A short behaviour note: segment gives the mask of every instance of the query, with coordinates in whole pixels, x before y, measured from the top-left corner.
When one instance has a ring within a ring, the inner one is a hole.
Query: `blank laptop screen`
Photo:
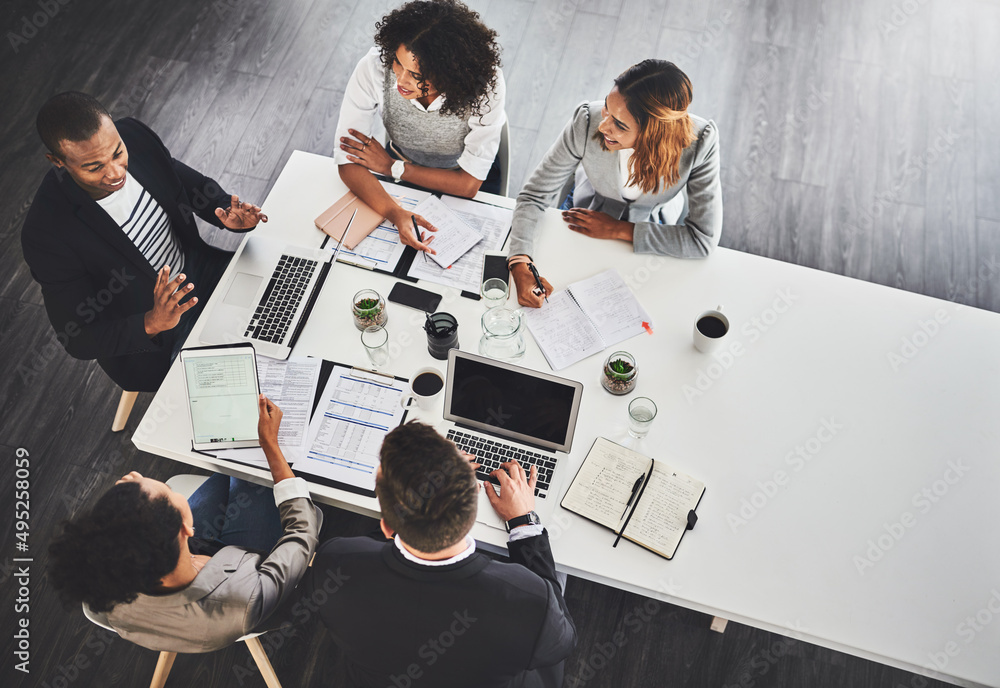
[[[503,433],[515,433],[558,445],[566,444],[573,407],[575,387],[463,357],[454,359],[452,396],[449,410],[455,417],[490,426]]]

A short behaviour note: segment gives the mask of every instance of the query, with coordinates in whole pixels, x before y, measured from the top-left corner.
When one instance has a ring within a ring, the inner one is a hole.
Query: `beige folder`
[[[317,227],[332,238],[339,240],[348,224],[355,209],[357,209],[357,215],[344,242],[344,248],[352,250],[380,224],[384,218],[366,204],[353,193],[349,191],[335,203],[314,220]]]

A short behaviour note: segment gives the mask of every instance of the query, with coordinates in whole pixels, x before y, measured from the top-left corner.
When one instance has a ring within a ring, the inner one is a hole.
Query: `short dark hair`
[[[431,426],[412,421],[392,430],[384,439],[381,450],[381,473],[377,481],[376,490],[384,520],[407,544],[422,552],[438,552],[459,542],[474,525],[478,506],[478,486],[474,471],[468,461],[460,455],[455,445],[436,432]]]
[[[85,93],[71,91],[58,94],[50,98],[40,109],[36,118],[36,128],[43,143],[54,156],[62,157],[60,142],[67,140],[76,142],[89,140],[100,129],[102,117],[110,118],[110,114],[97,99]]]
[[[376,23],[375,42],[380,49],[383,65],[391,66],[400,44],[413,53],[420,65],[421,76],[447,97],[439,112],[467,117],[471,115],[481,116],[486,94],[496,87],[500,62],[500,50],[496,32],[483,24],[479,14],[456,0],[416,0],[393,10]]]
[[[183,517],[166,496],[151,497],[135,481],[115,485],[99,499],[92,509],[75,518],[63,522],[62,531],[50,544],[48,570],[53,586],[59,591],[65,603],[85,603],[96,612],[109,612],[116,604],[133,602],[139,593],[152,593],[158,591],[161,579],[176,568],[180,554],[179,534]]]

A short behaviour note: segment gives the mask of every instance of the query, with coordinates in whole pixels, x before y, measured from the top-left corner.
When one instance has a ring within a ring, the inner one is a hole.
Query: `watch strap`
[[[505,522],[505,526],[508,533],[512,531],[514,528],[525,525],[537,525],[541,524],[540,518],[535,511],[531,511],[526,514],[509,520]]]

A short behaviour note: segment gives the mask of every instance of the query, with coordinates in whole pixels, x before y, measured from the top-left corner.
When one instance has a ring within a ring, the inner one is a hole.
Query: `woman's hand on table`
[[[573,208],[562,212],[562,219],[567,222],[570,229],[590,237],[600,239],[617,239],[632,242],[634,229],[634,223],[620,220],[616,220],[606,213],[582,208]]]

